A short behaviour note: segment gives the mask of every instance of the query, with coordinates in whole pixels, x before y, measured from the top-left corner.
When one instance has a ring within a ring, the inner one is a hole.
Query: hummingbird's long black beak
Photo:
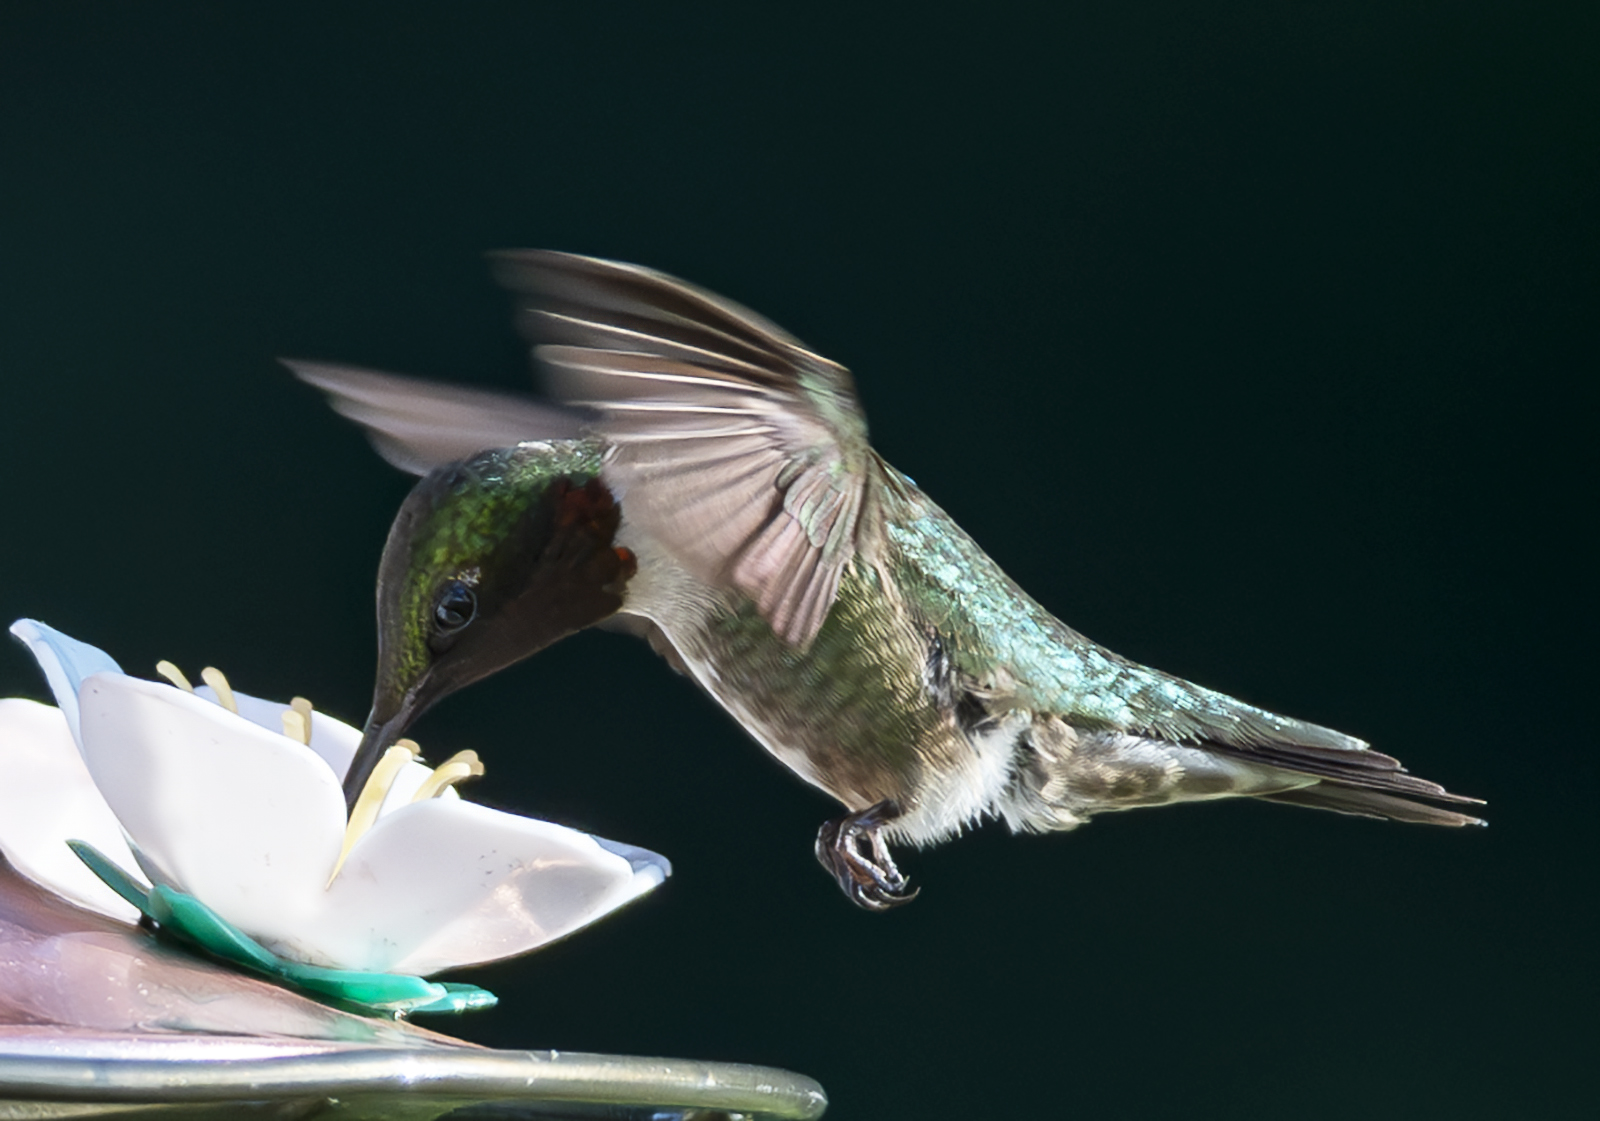
[[[406,733],[420,712],[413,695],[408,694],[395,703],[385,704],[381,698],[374,706],[363,729],[362,739],[344,779],[343,786],[347,812],[352,809],[377,764],[387,749]]]

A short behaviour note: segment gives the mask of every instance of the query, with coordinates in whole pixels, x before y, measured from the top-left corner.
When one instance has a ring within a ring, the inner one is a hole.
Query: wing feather
[[[350,366],[283,360],[294,376],[326,393],[335,411],[363,426],[376,449],[391,464],[412,474],[423,475],[436,467],[490,448],[511,446],[524,441],[571,438],[580,435],[587,418],[574,411],[513,395],[392,375]]]
[[[718,370],[759,381],[774,374],[770,366],[744,356],[748,351],[742,341],[720,332],[679,332],[682,337],[674,338],[643,325],[632,327],[548,311],[531,311],[524,314],[522,323],[525,333],[543,339],[543,345],[571,345],[627,352],[650,353],[709,370]]]
[[[808,350],[799,341],[756,313],[672,277],[634,266],[545,251],[520,251],[495,255],[497,277],[519,297],[518,324],[533,345],[548,388],[558,400],[595,411],[595,429],[609,442],[606,477],[625,498],[629,518],[652,534],[700,579],[737,589],[751,598],[777,634],[801,648],[809,644],[831,609],[843,571],[858,551],[870,458],[865,425],[848,371]]]

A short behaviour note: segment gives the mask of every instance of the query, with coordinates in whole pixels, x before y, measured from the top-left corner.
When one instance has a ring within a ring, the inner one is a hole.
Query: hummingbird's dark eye
[[[448,633],[461,629],[471,622],[476,615],[477,603],[475,593],[463,582],[454,580],[446,584],[439,594],[434,607],[435,625],[443,632]]]

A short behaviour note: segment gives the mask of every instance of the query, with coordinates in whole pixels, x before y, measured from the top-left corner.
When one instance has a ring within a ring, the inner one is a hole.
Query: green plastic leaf
[[[184,936],[215,956],[249,969],[269,974],[276,974],[281,960],[192,896],[158,885],[150,892],[151,915],[165,929]]]
[[[339,970],[279,960],[281,975],[296,987],[340,1000],[397,1012],[410,1011],[413,1007],[434,1003],[445,995],[444,986],[418,977],[399,974]]]
[[[495,1007],[499,1000],[492,992],[471,984],[448,982],[440,982],[441,987],[446,991],[444,996],[431,1004],[418,1006],[408,1010],[413,1014],[458,1013]]]
[[[343,970],[298,963],[279,957],[192,896],[158,884],[147,892],[128,874],[86,842],[67,841],[73,852],[108,886],[158,924],[162,933],[180,944],[191,945],[220,960],[323,999],[387,1015],[419,1013],[455,1013],[492,1007],[498,1002],[494,994],[471,984],[431,982],[413,975]]]
[[[66,843],[76,856],[109,887],[126,901],[143,913],[149,915],[147,894],[141,885],[108,858],[86,842],[69,838]]]

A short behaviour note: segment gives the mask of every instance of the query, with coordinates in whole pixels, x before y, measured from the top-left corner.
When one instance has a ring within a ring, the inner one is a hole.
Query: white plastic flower
[[[463,801],[449,786],[471,763],[449,762],[437,770],[394,756],[383,779],[392,782],[369,829],[347,821],[341,783],[361,733],[297,701],[287,706],[232,692],[220,674],[207,673],[214,686],[195,691],[127,676],[107,654],[31,620],[11,627],[39,661],[60,708],[20,699],[0,699],[0,851],[22,874],[91,909],[129,920],[137,913],[84,867],[64,841],[81,838],[126,870],[140,868],[155,883],[192,896],[281,958],[330,968],[421,975],[521,954],[583,927],[662,883],[671,866],[658,854]]]

